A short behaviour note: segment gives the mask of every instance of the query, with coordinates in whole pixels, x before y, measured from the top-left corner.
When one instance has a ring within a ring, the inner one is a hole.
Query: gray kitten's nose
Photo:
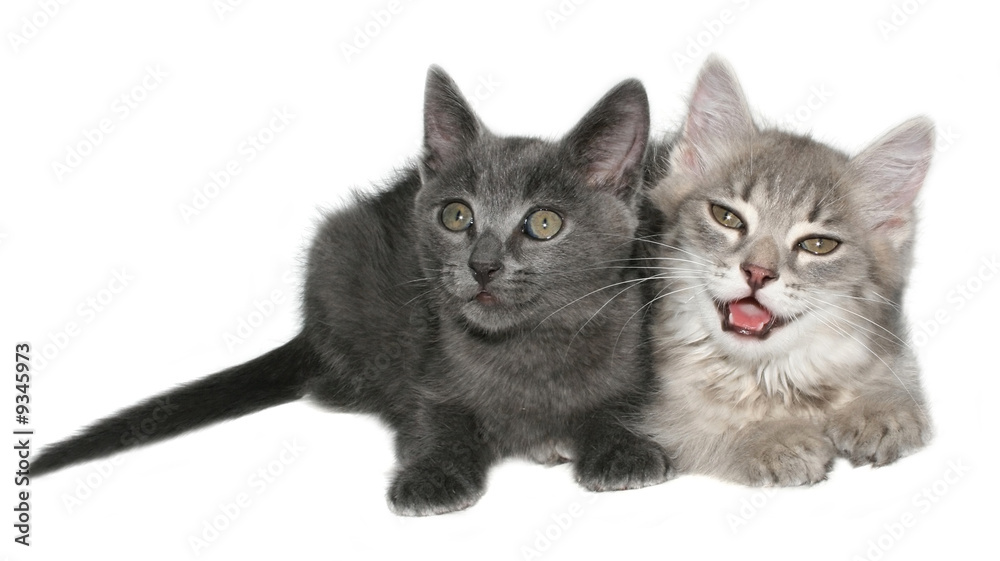
[[[496,273],[502,269],[503,245],[499,238],[489,233],[485,233],[476,241],[469,259],[468,264],[476,281],[483,288],[493,279]]]
[[[493,278],[496,272],[502,269],[502,264],[498,261],[476,261],[470,260],[469,265],[472,270],[472,274],[481,287],[485,287]]]
[[[761,289],[766,283],[777,279],[779,275],[776,271],[763,267],[757,265],[744,263],[741,267],[743,271],[749,286],[755,291]]]

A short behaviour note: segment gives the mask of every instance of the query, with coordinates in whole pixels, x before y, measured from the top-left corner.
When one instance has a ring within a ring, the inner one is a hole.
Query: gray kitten
[[[659,172],[666,172],[651,194],[665,228],[650,263],[660,279],[653,297],[655,362],[663,387],[646,427],[666,447],[677,470],[708,474],[750,485],[798,485],[822,481],[839,454],[855,464],[885,465],[924,445],[931,434],[927,408],[918,378],[918,368],[899,306],[911,266],[914,231],[914,200],[927,174],[933,148],[933,125],[927,118],[914,118],[893,129],[853,157],[803,136],[755,126],[738,80],[725,62],[710,58],[698,77],[682,132],[658,151]]]
[[[645,90],[637,80],[627,80],[610,91],[559,141],[494,135],[482,124],[450,78],[435,66],[428,73],[424,112],[424,154],[382,192],[358,196],[352,205],[326,217],[309,252],[302,332],[285,345],[255,359],[148,400],[93,425],[78,436],[46,448],[31,467],[35,475],[307,396],[336,409],[376,414],[395,431],[399,467],[387,493],[391,510],[404,515],[436,514],[465,508],[476,502],[485,490],[488,468],[503,458],[520,455],[545,462],[573,461],[577,481],[595,491],[641,487],[666,480],[667,464],[663,448],[622,421],[636,418],[655,381],[639,321],[630,321],[643,302],[638,291],[621,290],[642,282],[632,260],[650,118]]]

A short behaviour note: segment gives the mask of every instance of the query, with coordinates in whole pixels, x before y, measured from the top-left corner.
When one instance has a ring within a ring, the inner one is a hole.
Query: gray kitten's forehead
[[[507,138],[479,145],[470,159],[473,181],[467,188],[479,199],[491,201],[526,201],[559,203],[578,198],[581,194],[570,186],[577,182],[575,168],[562,161],[559,146],[552,142],[528,138]]]

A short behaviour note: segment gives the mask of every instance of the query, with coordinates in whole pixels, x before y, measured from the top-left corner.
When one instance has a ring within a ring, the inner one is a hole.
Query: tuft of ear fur
[[[451,163],[464,156],[469,145],[477,139],[484,128],[455,83],[444,70],[433,64],[428,71],[425,90],[424,113],[424,153],[422,161],[425,171],[438,172]]]
[[[876,140],[850,160],[845,182],[857,189],[864,204],[864,216],[871,229],[886,235],[897,249],[910,240],[913,234],[913,210],[914,202],[925,180],[933,155],[935,134],[933,121],[926,117],[915,117],[894,128]]]
[[[636,190],[649,136],[650,123],[648,99],[644,88],[640,81],[631,79],[620,83],[603,96],[566,136],[563,141],[571,160],[582,167],[588,184],[593,188],[605,190],[623,199],[629,198]]]
[[[734,71],[722,58],[712,55],[707,60],[700,71],[689,102],[689,109],[680,137],[671,157],[671,168],[696,176],[702,175],[707,165],[727,152],[727,147],[750,140],[757,130],[744,94]]]

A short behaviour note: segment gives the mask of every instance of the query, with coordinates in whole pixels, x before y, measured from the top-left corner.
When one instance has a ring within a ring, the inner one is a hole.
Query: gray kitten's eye
[[[540,240],[548,240],[555,236],[561,228],[563,222],[561,216],[553,211],[542,209],[530,213],[526,218],[524,225],[524,232],[532,238]]]
[[[448,204],[443,208],[441,215],[441,223],[448,229],[455,232],[463,231],[469,228],[473,222],[473,215],[472,211],[465,203],[455,201]]]
[[[728,228],[737,229],[741,229],[745,226],[743,220],[736,214],[732,211],[719,205],[711,204],[711,210],[713,215],[720,224]]]
[[[830,253],[838,246],[840,242],[829,238],[815,237],[817,238],[809,238],[799,242],[798,247],[816,255],[824,255]]]

